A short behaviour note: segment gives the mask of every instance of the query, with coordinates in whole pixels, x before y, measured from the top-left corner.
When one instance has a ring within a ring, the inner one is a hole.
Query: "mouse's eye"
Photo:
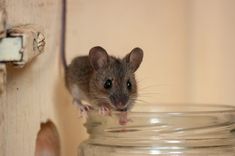
[[[108,81],[107,79],[104,85],[105,90],[106,89],[110,89],[112,86],[112,80],[108,79]]]
[[[127,89],[130,90],[131,90],[132,86],[131,82],[130,81],[129,79],[127,82]]]

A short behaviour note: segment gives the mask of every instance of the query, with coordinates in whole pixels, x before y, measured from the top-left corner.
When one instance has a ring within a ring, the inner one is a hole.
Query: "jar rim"
[[[129,114],[147,114],[145,113],[154,114],[167,114],[174,115],[193,114],[208,114],[227,113],[235,113],[235,106],[230,105],[216,104],[138,104],[137,106],[137,103],[133,110],[130,111]],[[121,112],[114,111],[113,113],[118,114]]]

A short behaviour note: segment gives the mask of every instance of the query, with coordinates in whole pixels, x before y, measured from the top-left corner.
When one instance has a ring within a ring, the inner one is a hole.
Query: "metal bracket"
[[[43,52],[45,44],[45,38],[41,32],[37,31],[37,30],[34,26],[30,25],[21,25],[23,26],[18,26],[7,30],[7,37],[2,39],[0,42],[0,62],[7,63],[9,62],[12,63],[18,67],[23,67],[26,63],[31,61],[34,57],[38,56],[39,54]]]
[[[20,53],[20,51],[22,47],[22,38],[20,37],[9,37],[7,38],[3,38],[0,42],[0,62],[4,63],[11,62],[17,62],[21,60],[22,60],[22,53]]]
[[[21,68],[25,66],[25,64],[29,62],[44,51],[45,42],[45,38],[43,34],[40,32],[38,27],[31,25],[24,25],[11,28],[6,31],[6,37],[4,37],[5,32],[2,29],[3,35],[1,40],[1,23],[0,26],[0,94],[4,88],[6,80],[6,69],[5,65],[6,63],[10,63],[17,67]],[[0,13],[0,23],[1,21],[1,11]]]

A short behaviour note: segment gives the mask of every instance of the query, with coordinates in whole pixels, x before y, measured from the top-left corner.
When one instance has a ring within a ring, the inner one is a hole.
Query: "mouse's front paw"
[[[93,108],[91,106],[87,105],[81,105],[79,106],[81,117],[87,119],[88,117],[88,111],[92,110]]]
[[[93,109],[92,106],[88,105],[86,105],[82,104],[80,100],[74,99],[73,102],[77,107],[78,105],[78,107],[80,110],[80,117],[83,118],[87,119],[88,117],[88,111],[92,110]]]
[[[100,115],[104,116],[107,115],[111,116],[111,112],[110,108],[104,105],[102,105],[98,108],[100,109],[98,110]]]

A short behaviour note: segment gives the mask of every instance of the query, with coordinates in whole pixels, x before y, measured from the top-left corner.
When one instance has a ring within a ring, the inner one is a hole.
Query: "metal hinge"
[[[27,63],[40,54],[44,51],[45,42],[45,38],[43,34],[39,31],[38,27],[37,27],[33,25],[23,25],[11,28],[7,30],[1,29],[1,28],[5,28],[4,22],[3,22],[5,19],[4,14],[5,13],[0,11],[0,93],[4,90],[4,88],[6,81],[6,64],[9,63],[13,64],[15,67],[19,67],[21,68]]]
[[[43,52],[45,44],[45,38],[42,33],[37,30],[33,25],[21,25],[23,26],[18,26],[7,30],[7,34],[6,38],[1,39],[0,42],[0,62],[3,63],[11,63],[17,66],[18,67],[23,67],[26,63],[30,61],[36,56]]]

